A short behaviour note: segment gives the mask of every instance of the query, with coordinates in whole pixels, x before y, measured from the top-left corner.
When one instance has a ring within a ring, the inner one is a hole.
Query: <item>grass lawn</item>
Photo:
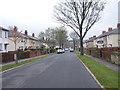
[[[52,55],[56,54],[57,53],[52,53],[52,54],[45,56],[35,58],[31,59],[21,62],[17,63],[18,64],[13,64],[7,65],[0,67],[0,72],[5,70],[19,66],[25,64],[38,60],[45,58]]]
[[[102,85],[106,88],[119,88],[120,90],[120,87],[118,85],[120,82],[119,83],[120,79],[120,74],[117,73],[117,72],[110,69],[104,65],[96,61],[91,59],[91,58],[88,57],[83,55],[84,56],[81,55],[77,52],[74,53],[78,55],[77,56],[81,59],[79,60],[83,60],[82,61],[90,70],[101,84]]]

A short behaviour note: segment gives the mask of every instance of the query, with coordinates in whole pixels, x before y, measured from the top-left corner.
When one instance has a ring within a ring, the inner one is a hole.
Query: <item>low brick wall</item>
[[[105,51],[101,51],[101,57],[99,57],[107,61],[111,61],[111,52]]]
[[[1,62],[1,63],[5,63],[9,62],[14,61],[14,54],[17,53],[17,59],[19,60],[33,57],[42,55],[41,51],[39,50],[34,50],[36,51],[26,52],[21,51],[17,52],[13,52],[15,51],[5,53],[1,53],[1,57],[0,57],[2,61]]]
[[[29,52],[29,57],[33,57],[41,55],[41,52],[39,50],[35,51]]]
[[[0,64],[2,64],[2,53],[0,53]]]
[[[120,65],[120,52],[113,52],[111,55],[111,62],[116,64]]]
[[[14,61],[14,54],[8,53],[2,53],[2,63],[11,62],[9,61]]]
[[[119,59],[120,61],[120,51],[119,53],[120,49],[120,48],[116,47],[111,47],[109,48],[103,48],[99,49],[95,48],[97,49],[93,48],[95,49],[89,48],[85,49],[85,53],[89,55],[91,55],[95,57],[100,58],[107,61],[111,62],[115,64],[120,64],[119,61],[120,63]]]

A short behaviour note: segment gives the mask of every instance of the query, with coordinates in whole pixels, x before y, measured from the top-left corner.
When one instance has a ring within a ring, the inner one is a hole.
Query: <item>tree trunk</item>
[[[62,49],[64,47],[62,42]]]
[[[18,64],[17,56],[16,47],[16,42],[15,44],[15,52],[14,56],[15,64]]]
[[[15,52],[16,50],[16,42],[15,44]]]
[[[80,55],[84,55],[83,45],[83,41],[84,40],[80,39],[80,53],[81,51]]]
[[[74,49],[75,51],[75,40],[73,38]]]

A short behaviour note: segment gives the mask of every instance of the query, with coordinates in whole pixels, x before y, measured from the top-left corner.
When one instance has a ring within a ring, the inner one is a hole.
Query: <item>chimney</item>
[[[25,35],[28,35],[28,33],[26,29],[25,31]]]
[[[16,32],[18,28],[15,26],[14,26],[13,30]]]
[[[113,30],[112,29],[111,26],[109,29],[108,27],[108,32]]]
[[[105,34],[106,32],[107,31],[102,31],[102,34]]]
[[[118,29],[120,29],[120,23],[118,23],[117,26]]]
[[[93,38],[96,38],[96,35],[94,35]]]
[[[35,35],[36,34],[32,33],[32,37],[35,37]]]

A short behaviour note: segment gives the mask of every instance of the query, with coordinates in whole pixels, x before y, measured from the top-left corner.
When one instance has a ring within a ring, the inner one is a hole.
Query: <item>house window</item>
[[[23,38],[21,41],[22,42],[24,42]]]
[[[4,45],[5,51],[7,51],[7,44]]]
[[[2,38],[2,30],[0,30],[0,38]]]
[[[5,38],[9,37],[8,36],[6,31],[5,34]]]
[[[2,51],[2,44],[0,42],[0,51]]]

